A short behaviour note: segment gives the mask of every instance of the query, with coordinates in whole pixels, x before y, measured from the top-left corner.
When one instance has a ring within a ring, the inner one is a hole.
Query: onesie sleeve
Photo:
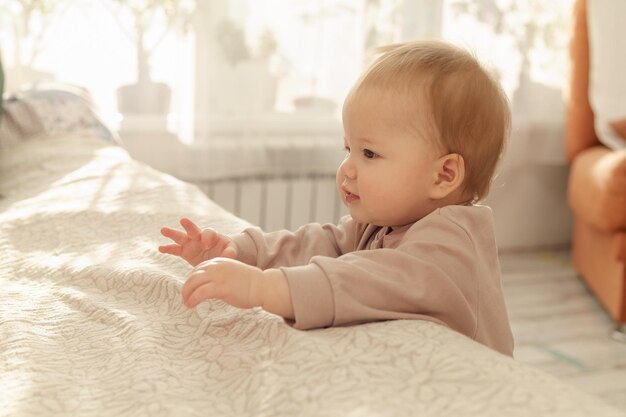
[[[300,329],[354,324],[389,319],[426,319],[443,324],[471,337],[475,334],[477,323],[477,305],[478,291],[473,265],[473,247],[471,241],[461,228],[435,225],[413,232],[420,237],[407,238],[395,248],[386,248],[357,251],[334,258],[320,256],[312,258],[308,265],[281,269],[287,278],[294,307],[295,319],[293,326]]]
[[[256,227],[245,229],[242,233],[231,236],[238,249],[238,259],[243,262],[264,269],[308,264],[313,256],[318,255],[331,258],[335,258],[353,250],[356,244],[358,224],[349,216],[344,216],[337,225],[313,223],[302,226],[295,231],[280,230],[280,231],[266,233]]]

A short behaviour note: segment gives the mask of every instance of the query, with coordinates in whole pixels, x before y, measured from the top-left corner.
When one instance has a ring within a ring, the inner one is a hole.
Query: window
[[[561,94],[566,71],[566,48],[571,0],[546,1],[480,0],[201,0],[4,0],[0,5],[0,31],[8,91],[27,80],[53,79],[88,87],[110,124],[124,129],[167,128],[185,143],[206,143],[224,138],[316,138],[341,134],[340,114],[343,98],[362,69],[371,59],[375,46],[423,37],[443,37],[465,46],[495,67],[513,103],[516,123],[551,125],[562,120]],[[145,89],[145,103],[154,105],[164,99],[165,114],[119,112],[129,107],[125,98],[136,99],[142,94],[124,94],[118,89],[146,78],[148,72],[150,80],[167,86],[167,91]],[[137,22],[145,24],[140,43]]]

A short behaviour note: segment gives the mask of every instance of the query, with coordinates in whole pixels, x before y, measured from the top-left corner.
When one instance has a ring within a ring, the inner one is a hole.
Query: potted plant
[[[279,45],[272,31],[266,30],[257,38],[255,43],[251,44],[246,38],[245,30],[237,23],[229,19],[224,19],[217,26],[215,30],[215,39],[218,46],[218,59],[215,63],[217,72],[217,77],[215,81],[228,88],[229,94],[224,94],[214,97],[215,107],[220,112],[230,114],[239,115],[243,114],[256,115],[273,111],[276,97],[277,78],[270,70],[270,61],[277,51]]]
[[[178,30],[185,34],[191,25],[191,19],[195,6],[195,1],[191,0],[104,0],[125,33],[134,44],[136,52],[136,83],[120,87],[117,92],[118,108],[121,113],[128,115],[166,115],[169,111],[171,91],[167,84],[154,81],[151,76],[150,61],[154,52],[167,35],[174,30]],[[155,22],[163,22],[157,26]]]
[[[11,65],[6,70],[7,91],[15,90],[26,84],[54,78],[53,73],[37,70],[34,66],[43,46],[43,41],[53,16],[59,9],[64,0],[2,0],[0,4],[0,27],[10,28],[13,49]]]

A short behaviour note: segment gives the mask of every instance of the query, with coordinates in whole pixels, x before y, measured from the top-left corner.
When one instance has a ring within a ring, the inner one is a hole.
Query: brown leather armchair
[[[568,201],[574,216],[572,244],[572,258],[575,268],[623,332],[626,321],[626,149],[612,150],[604,146],[598,141],[594,128],[594,115],[588,98],[590,61],[587,23],[586,0],[576,0],[574,6],[574,22],[570,46],[571,69],[570,94],[568,101],[566,135],[566,155],[571,165],[568,188]]]

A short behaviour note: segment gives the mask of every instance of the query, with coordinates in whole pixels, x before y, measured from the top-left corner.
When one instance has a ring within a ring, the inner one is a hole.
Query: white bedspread
[[[556,379],[499,354],[441,326],[421,321],[396,321],[312,331],[297,331],[262,310],[237,310],[221,302],[207,302],[192,311],[182,305],[178,289],[190,267],[181,260],[157,253],[156,246],[165,241],[158,233],[162,225],[176,226],[180,216],[190,216],[203,226],[212,226],[229,233],[240,229],[246,224],[212,203],[199,190],[130,160],[123,150],[87,137],[60,137],[28,141],[0,150],[0,289],[0,416],[92,415],[97,416],[411,416],[620,416],[605,404]]]

